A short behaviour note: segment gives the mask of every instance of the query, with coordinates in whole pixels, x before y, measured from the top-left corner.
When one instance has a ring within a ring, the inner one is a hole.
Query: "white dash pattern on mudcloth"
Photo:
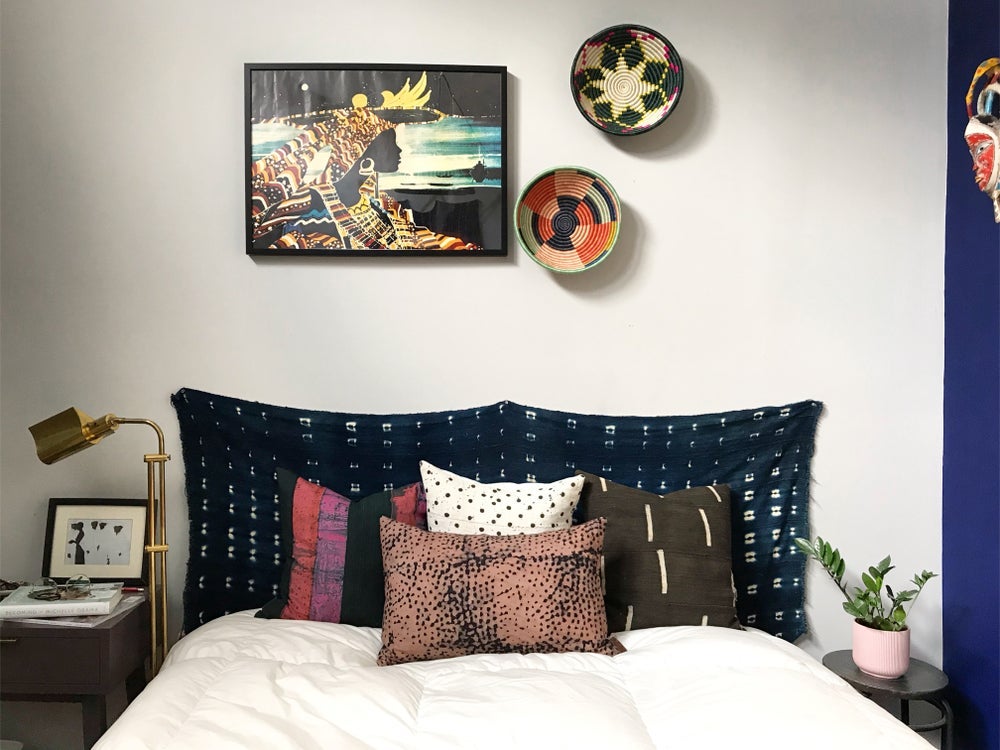
[[[664,551],[662,548],[657,550],[657,555],[660,569],[661,585],[661,594],[666,594],[668,590],[668,586],[667,573],[665,563]]]
[[[705,512],[703,508],[699,508],[698,510],[701,516],[703,523],[705,531],[706,539],[706,546],[711,547],[712,545],[711,530],[710,525]]]

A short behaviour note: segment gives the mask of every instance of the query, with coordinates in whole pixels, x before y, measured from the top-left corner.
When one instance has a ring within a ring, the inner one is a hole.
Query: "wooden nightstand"
[[[19,701],[57,701],[82,703],[84,746],[89,749],[107,729],[107,695],[124,682],[129,702],[145,687],[145,666],[149,651],[149,602],[142,603],[94,627],[74,627],[0,621],[0,699]]]
[[[866,697],[897,699],[900,703],[900,719],[918,733],[941,729],[941,750],[949,750],[952,746],[953,722],[952,709],[943,694],[949,681],[944,672],[923,661],[911,658],[908,670],[903,676],[893,679],[886,679],[873,676],[861,671],[855,664],[850,649],[827,653],[822,660],[823,665],[845,680]],[[909,703],[912,699],[928,702],[940,710],[941,716],[938,720],[922,725],[910,725]]]

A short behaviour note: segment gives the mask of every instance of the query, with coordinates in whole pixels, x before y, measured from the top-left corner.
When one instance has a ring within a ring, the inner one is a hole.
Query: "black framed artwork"
[[[147,577],[148,561],[145,552],[145,541],[147,537],[147,499],[50,498],[49,503],[43,554],[42,575],[64,583],[67,578],[83,574],[93,581],[120,581],[133,585],[141,584]]]
[[[506,67],[482,66],[246,63],[245,68],[246,252],[254,256],[502,256],[507,254]]]

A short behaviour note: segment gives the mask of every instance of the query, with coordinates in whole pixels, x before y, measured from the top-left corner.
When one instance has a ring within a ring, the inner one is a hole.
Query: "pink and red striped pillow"
[[[388,490],[354,501],[328,488],[315,484],[284,470],[278,469],[278,492],[283,534],[284,570],[279,593],[259,613],[260,617],[336,622],[373,627],[381,626],[384,600],[384,586],[378,520],[384,516],[405,524],[426,528],[426,503],[420,482],[395,490]]]
[[[329,489],[298,478],[295,485],[291,512],[293,537],[291,566],[287,600],[281,614],[282,619],[303,619],[339,622],[342,603],[350,502],[347,498]]]

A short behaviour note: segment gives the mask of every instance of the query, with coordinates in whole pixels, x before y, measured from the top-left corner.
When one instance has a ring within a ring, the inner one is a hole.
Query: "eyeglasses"
[[[53,601],[63,599],[77,599],[89,597],[92,586],[90,579],[82,574],[68,579],[66,584],[59,585],[52,578],[46,577],[40,578],[32,584],[31,591],[27,594],[31,598],[47,601]]]

